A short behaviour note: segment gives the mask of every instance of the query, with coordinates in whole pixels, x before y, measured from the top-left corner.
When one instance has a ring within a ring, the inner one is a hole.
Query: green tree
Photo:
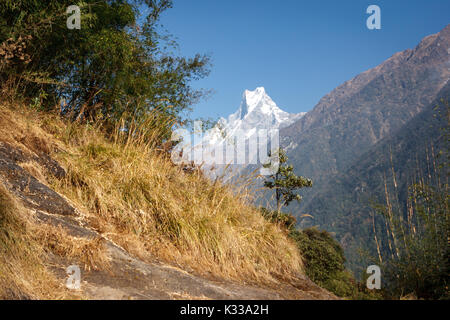
[[[302,198],[296,191],[303,188],[312,186],[312,180],[294,174],[292,165],[287,164],[288,158],[283,150],[279,149],[277,155],[279,160],[278,165],[278,169],[276,173],[268,177],[264,184],[268,189],[274,189],[277,202],[277,211],[260,208],[261,213],[265,219],[278,225],[286,229],[290,238],[294,240],[303,258],[305,266],[305,272],[308,277],[317,284],[339,296],[354,299],[381,299],[380,293],[369,292],[362,283],[358,283],[350,272],[345,267],[346,260],[344,255],[344,251],[340,243],[336,241],[330,233],[313,228],[302,230],[296,229],[296,218],[291,214],[281,212],[281,208],[288,205],[295,200],[300,202]],[[263,165],[266,168],[273,168],[271,163]]]
[[[203,92],[192,88],[190,83],[207,75],[209,71],[209,60],[208,56],[196,55],[190,58],[179,57],[171,53],[175,45],[168,35],[162,34],[158,25],[161,14],[172,6],[172,0],[86,0],[82,1],[62,0],[47,1],[25,0],[5,0],[0,2],[0,42],[7,50],[0,49],[0,86],[11,85],[24,98],[32,101],[38,97],[42,109],[61,108],[62,113],[76,120],[90,121],[100,119],[113,123],[120,119],[144,119],[150,115],[160,115],[169,128],[175,122],[181,121],[187,110],[202,96]],[[65,9],[74,3],[81,8],[81,30],[68,30],[66,23],[68,16]],[[21,44],[21,51],[17,52],[17,46]]]
[[[264,182],[264,186],[275,191],[275,196],[277,207],[277,212],[280,212],[283,206],[287,206],[294,200],[300,202],[302,198],[296,191],[305,187],[312,187],[312,180],[299,176],[295,175],[293,171],[294,169],[292,165],[287,165],[288,158],[284,150],[280,148],[277,153],[279,162],[277,173],[269,176],[267,180]],[[266,168],[271,168],[271,163],[262,165]]]
[[[345,263],[344,251],[339,243],[333,238],[331,234],[326,231],[321,231],[315,228],[310,228],[301,231],[295,230],[291,230],[290,236],[295,240],[304,260],[306,275],[313,281],[322,287],[342,297],[354,297],[358,292],[358,286],[351,273],[346,270]]]
[[[306,274],[309,278],[320,286],[332,292],[338,296],[353,299],[381,299],[383,295],[379,292],[373,291],[367,289],[364,282],[357,282],[351,272],[345,268],[345,261],[344,251],[341,245],[335,240],[331,234],[326,231],[321,231],[316,228],[310,228],[303,230],[299,230],[295,228],[296,220],[291,214],[274,211],[269,210],[265,208],[260,208],[262,215],[269,221],[285,228],[288,232],[289,237],[294,240],[303,258]]]

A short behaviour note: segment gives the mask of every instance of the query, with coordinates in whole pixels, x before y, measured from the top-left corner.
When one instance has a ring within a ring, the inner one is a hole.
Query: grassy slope
[[[168,156],[157,152],[151,144],[145,144],[137,137],[125,137],[118,133],[113,141],[106,139],[100,128],[63,122],[59,117],[30,111],[26,108],[16,107],[14,111],[3,106],[0,110],[0,139],[29,152],[49,154],[60,162],[67,172],[66,179],[58,180],[34,163],[25,164],[48,185],[71,200],[82,213],[82,218],[91,226],[135,255],[145,260],[156,257],[200,274],[221,278],[257,283],[269,283],[281,278],[287,279],[302,271],[302,261],[296,247],[279,227],[266,221],[255,208],[248,204],[248,195],[242,190],[209,181],[198,172],[187,173],[172,164]],[[48,242],[51,237],[45,236],[40,240]]]

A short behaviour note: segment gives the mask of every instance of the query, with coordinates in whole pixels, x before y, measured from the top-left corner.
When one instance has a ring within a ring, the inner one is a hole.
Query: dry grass
[[[244,191],[217,183],[213,184],[198,172],[187,174],[180,168],[173,165],[166,155],[157,152],[151,143],[144,143],[139,135],[128,135],[118,130],[115,139],[106,139],[101,128],[64,122],[56,116],[39,114],[20,108],[14,111],[2,107],[0,121],[0,132],[5,140],[10,140],[31,152],[48,152],[61,163],[68,173],[66,179],[58,180],[49,176],[44,177],[54,189],[67,197],[86,213],[89,224],[105,236],[119,244],[132,253],[144,259],[154,256],[182,267],[190,268],[201,274],[247,282],[272,282],[277,278],[289,278],[302,270],[302,261],[295,244],[288,239],[284,231],[277,226],[266,221],[256,209],[248,204],[249,195]],[[144,134],[148,138],[151,134],[153,127]]]
[[[45,224],[40,224],[38,225],[34,225],[32,230],[33,238],[43,246],[44,251],[55,254],[70,261],[74,261],[83,266],[85,270],[110,270],[110,261],[105,244],[105,240],[99,237],[90,239],[70,236],[62,227]]]
[[[20,168],[21,167],[38,180],[43,184],[47,184],[46,173],[46,171],[41,165],[34,161],[28,161],[23,163],[19,163]]]
[[[6,106],[0,104],[0,140],[18,148],[28,155],[38,155],[43,154],[50,155],[63,146],[52,134],[49,126],[49,131],[43,129],[47,123],[55,124],[58,120],[58,116],[48,114],[44,115],[24,107],[18,106]],[[37,168],[39,171],[41,168]]]
[[[62,283],[45,267],[41,257],[42,249],[39,243],[31,237],[32,233],[30,223],[30,218],[25,216],[26,212],[14,199],[1,183],[0,185],[0,299],[49,299],[76,298],[67,292]]]

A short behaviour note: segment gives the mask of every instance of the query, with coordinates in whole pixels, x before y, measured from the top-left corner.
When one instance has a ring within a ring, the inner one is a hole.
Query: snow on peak
[[[242,119],[246,116],[252,112],[256,110],[266,114],[270,114],[272,110],[276,108],[278,109],[276,105],[270,97],[266,93],[264,87],[259,87],[253,91],[245,90],[243,96],[240,108],[240,118]]]
[[[300,118],[305,113],[295,114],[290,114],[280,109],[267,93],[264,87],[257,87],[254,91],[246,90],[244,92],[240,106],[237,112],[233,114],[228,118],[226,126],[231,129],[238,126],[242,129],[247,130],[254,128],[263,129],[276,129],[287,126]]]
[[[227,119],[221,118],[216,126],[203,137],[202,144],[214,145],[218,143],[222,143],[229,137],[238,133],[243,134],[248,138],[256,133],[257,130],[262,129],[270,130],[283,128],[291,124],[301,118],[306,113],[292,114],[288,113],[279,108],[271,98],[267,94],[263,87],[257,87],[254,91],[246,90],[244,91],[241,103],[239,109],[234,113],[230,115]]]
[[[271,99],[267,95],[264,87],[259,87],[254,90],[255,91],[246,90],[244,91],[243,98],[248,104],[253,104],[257,103],[261,100],[267,97],[267,98]]]

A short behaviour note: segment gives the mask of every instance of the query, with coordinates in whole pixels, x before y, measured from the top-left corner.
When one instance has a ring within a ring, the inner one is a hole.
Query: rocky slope
[[[24,121],[28,129],[24,131],[17,125],[12,125],[13,117],[11,112],[3,108],[0,117],[0,123],[4,128],[12,126],[17,129],[14,140],[7,134],[0,136],[0,183],[20,206],[24,210],[25,224],[33,225],[31,236],[43,233],[45,241],[41,244],[45,249],[43,260],[44,267],[51,271],[56,277],[59,287],[64,287],[67,277],[66,268],[71,265],[79,265],[81,269],[81,290],[73,292],[75,296],[91,299],[335,299],[333,295],[322,289],[300,274],[295,280],[287,282],[282,281],[265,286],[252,285],[237,281],[223,280],[213,274],[209,276],[200,275],[193,270],[153,258],[143,260],[110,238],[108,232],[100,232],[98,226],[86,212],[52,188],[49,179],[64,179],[68,173],[53,157],[54,152],[65,152],[61,150],[46,150],[45,142],[31,133],[35,127],[31,120]],[[0,295],[3,291],[10,292],[9,298],[32,298],[25,293],[18,294],[14,288],[1,288]],[[103,262],[94,256],[89,246],[78,246],[84,243],[94,245],[101,253]],[[1,202],[0,209],[0,222],[8,213],[3,211]],[[70,249],[63,248],[64,244],[71,241]],[[11,275],[0,275],[0,281],[3,276],[9,277]],[[76,248],[82,248],[74,254]],[[14,116],[21,118],[17,112]],[[0,271],[5,270],[1,264]]]

